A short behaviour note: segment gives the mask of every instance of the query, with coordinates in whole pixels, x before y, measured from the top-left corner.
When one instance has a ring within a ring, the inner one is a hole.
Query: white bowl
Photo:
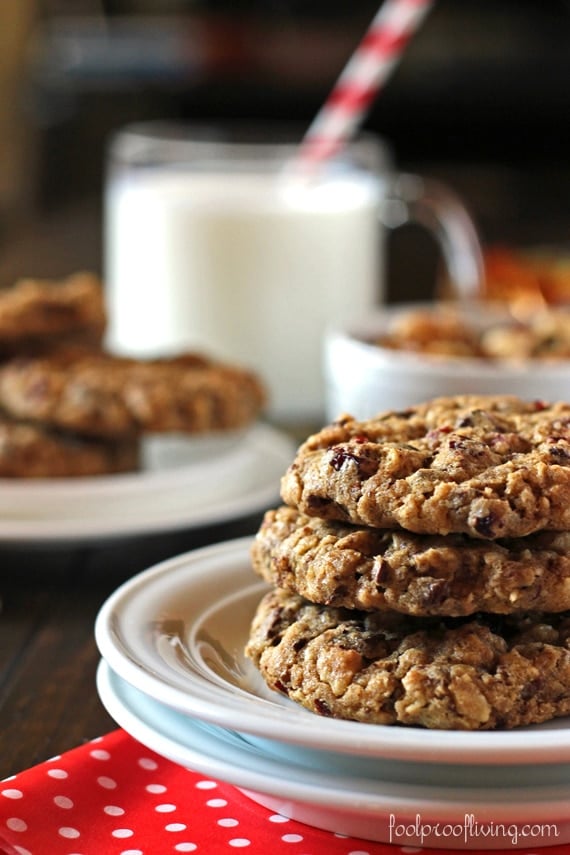
[[[401,410],[438,396],[466,394],[512,394],[528,400],[540,399],[546,401],[570,400],[570,360],[548,360],[544,359],[498,360],[470,357],[452,357],[399,350],[383,347],[371,342],[385,334],[396,318],[416,310],[439,310],[434,302],[394,305],[327,332],[324,344],[324,369],[326,388],[326,417],[331,421],[345,412],[359,419],[369,418],[384,410]],[[480,304],[454,304],[454,308],[470,325],[482,329],[507,318],[503,310]]]

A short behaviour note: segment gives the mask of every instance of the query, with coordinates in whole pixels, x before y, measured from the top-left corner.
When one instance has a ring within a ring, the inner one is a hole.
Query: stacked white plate
[[[405,843],[455,849],[527,848],[570,842],[570,719],[560,719],[542,726],[499,732],[434,731],[364,724],[319,717],[268,689],[243,651],[254,609],[267,587],[255,577],[249,562],[249,537],[197,550],[159,564],[126,582],[104,604],[95,623],[96,640],[102,657],[97,679],[101,701],[118,724],[143,744],[171,760],[239,787],[257,802],[294,819],[339,833],[384,842],[398,842],[394,835],[405,827]]]

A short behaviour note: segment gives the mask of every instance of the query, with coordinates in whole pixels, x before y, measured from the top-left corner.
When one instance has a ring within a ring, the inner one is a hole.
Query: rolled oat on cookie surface
[[[387,411],[363,422],[345,415],[304,441],[281,482],[283,502],[310,516],[385,529],[402,528],[419,534],[466,534],[477,539],[520,538],[544,529],[570,530],[570,403],[528,401],[512,396],[461,396],[437,398],[401,412]]]

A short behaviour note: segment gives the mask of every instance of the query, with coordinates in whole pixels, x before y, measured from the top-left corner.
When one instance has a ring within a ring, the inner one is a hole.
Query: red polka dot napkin
[[[32,768],[0,783],[0,851],[7,855],[178,855],[182,853],[225,855],[242,851],[248,855],[408,855],[423,851],[416,846],[394,846],[355,839],[319,830],[275,814],[253,802],[234,787],[208,778],[171,762],[150,751],[120,729]],[[564,845],[525,851],[547,855],[568,855],[570,847]],[[444,850],[429,849],[433,855]]]

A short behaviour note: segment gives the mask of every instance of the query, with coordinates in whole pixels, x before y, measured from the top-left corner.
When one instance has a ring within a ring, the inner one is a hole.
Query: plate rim
[[[355,804],[366,812],[382,809],[422,806],[422,810],[437,809],[444,817],[461,810],[473,813],[475,808],[483,813],[496,809],[501,810],[503,821],[510,821],[503,814],[524,810],[528,804],[543,803],[551,809],[553,818],[559,815],[560,805],[567,808],[570,785],[518,789],[506,787],[482,787],[464,788],[421,785],[358,778],[350,775],[346,777],[347,786],[337,786],[326,772],[305,769],[294,763],[272,757],[246,744],[232,746],[233,752],[245,756],[245,761],[238,768],[252,774],[267,781],[260,791],[304,801],[309,794],[313,803],[330,806],[332,797],[335,806]],[[177,750],[200,752],[200,747],[189,748],[180,741],[179,737],[157,729],[152,719],[161,717],[161,708],[167,706],[126,682],[105,660],[101,659],[97,668],[96,683],[101,701],[113,718],[118,708],[122,708],[120,727],[127,730],[130,721],[136,720],[146,733],[150,733]],[[233,785],[255,790],[257,781],[246,783],[234,774],[226,774],[232,767],[225,756],[215,758],[201,750],[211,763],[213,759],[218,770],[213,774]],[[151,707],[151,718],[143,718],[117,690],[114,681],[139,695],[139,702]],[[170,708],[169,715],[180,719],[178,726],[190,733],[205,724]],[[222,737],[224,730],[214,725],[200,733],[199,742],[203,746],[203,732],[211,742]],[[250,766],[261,762],[265,771],[252,771]],[[187,766],[187,759],[175,760],[171,753],[169,759]],[[460,798],[446,801],[446,797],[458,793]],[[167,756],[154,746],[147,746],[163,756]]]
[[[513,764],[520,765],[534,762],[557,764],[570,761],[570,726],[564,729],[567,736],[566,745],[560,745],[560,727],[537,730],[522,729],[478,732],[429,730],[361,723],[320,717],[299,706],[290,708],[252,695],[237,696],[235,687],[227,684],[217,692],[203,679],[208,690],[206,699],[197,696],[205,690],[199,676],[188,675],[188,690],[184,691],[153,670],[154,650],[149,661],[146,650],[132,649],[132,641],[122,635],[120,608],[131,607],[139,595],[149,597],[149,591],[154,591],[153,601],[159,609],[156,587],[164,589],[163,600],[168,598],[168,585],[178,581],[178,574],[184,575],[187,586],[200,585],[196,567],[210,566],[208,580],[212,598],[216,597],[214,581],[217,573],[236,574],[236,590],[247,572],[252,574],[244,593],[259,585],[260,593],[270,587],[256,577],[249,564],[249,550],[254,538],[248,536],[191,550],[152,566],[123,583],[102,605],[95,620],[95,639],[101,654],[120,677],[146,694],[185,714],[218,726],[234,728],[239,713],[239,731],[287,743],[368,756],[433,763]],[[199,615],[184,615],[189,628],[196,623]],[[529,733],[540,735],[540,742],[529,746]],[[225,705],[215,701],[218,694],[226,699]],[[214,603],[230,595],[225,590]],[[289,717],[288,727],[284,727],[284,715]],[[227,703],[228,696],[233,701],[230,709]]]

